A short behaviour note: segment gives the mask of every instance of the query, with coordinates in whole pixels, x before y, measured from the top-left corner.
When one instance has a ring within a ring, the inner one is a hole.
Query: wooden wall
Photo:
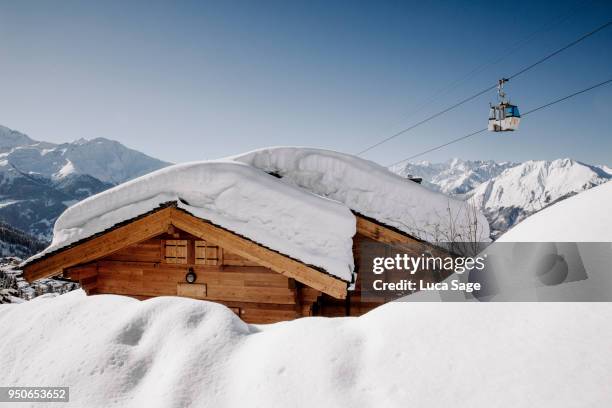
[[[350,316],[360,316],[385,303],[387,300],[383,298],[374,299],[370,297],[366,299],[362,298],[361,287],[362,280],[358,278],[355,283],[354,289],[347,292],[347,298],[343,300],[336,299],[323,293],[317,305],[317,313],[323,316],[333,317]],[[367,242],[374,243],[379,242],[358,232],[353,239],[353,253],[357,277],[359,277],[359,266],[363,260],[363,255],[361,252],[362,244]]]
[[[120,294],[142,299],[158,296],[182,296],[219,302],[229,307],[245,321],[251,323],[268,323],[289,320],[304,316],[359,316],[390,300],[383,298],[361,297],[361,280],[357,279],[354,290],[348,292],[347,299],[339,300],[235,254],[226,248],[211,248],[212,258],[204,261],[200,258],[209,252],[205,246],[196,244],[200,239],[181,231],[172,229],[162,235],[124,248],[96,261],[64,270],[64,275],[79,281],[88,294]],[[360,253],[361,243],[403,243],[416,241],[358,216],[358,232],[355,237],[353,250],[356,267],[365,255]],[[174,246],[177,240],[187,240],[186,248],[173,249],[173,258],[169,258],[165,246],[167,242]],[[198,277],[194,284],[187,283],[185,277],[191,267]]]
[[[120,294],[142,299],[158,296],[183,296],[219,302],[229,307],[244,320],[251,323],[267,323],[288,320],[303,316],[310,316],[313,312],[313,305],[321,293],[269,269],[253,263],[223,248],[218,248],[219,260],[216,265],[195,264],[194,242],[199,240],[181,232],[179,236],[164,235],[125,248],[98,261],[64,270],[64,275],[72,279],[79,280],[88,294]],[[168,239],[178,239],[188,239],[189,244],[187,264],[168,263],[165,259],[164,242]],[[185,276],[191,267],[197,276],[196,282],[192,284],[186,282]]]

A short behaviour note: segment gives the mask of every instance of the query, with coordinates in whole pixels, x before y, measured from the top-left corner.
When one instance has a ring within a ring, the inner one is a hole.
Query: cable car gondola
[[[520,113],[518,107],[505,99],[506,95],[503,89],[503,84],[509,80],[504,78],[499,80],[498,85],[498,92],[499,104],[495,105],[490,104],[490,110],[488,124],[488,130],[495,132],[513,131],[517,130],[520,122]]]

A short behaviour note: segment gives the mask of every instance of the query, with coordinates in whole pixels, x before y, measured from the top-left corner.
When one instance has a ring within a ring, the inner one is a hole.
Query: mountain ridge
[[[409,175],[423,177],[425,185],[445,193],[468,200],[484,213],[489,222],[494,239],[527,217],[559,201],[606,182],[612,179],[612,169],[605,165],[591,165],[569,158],[551,160],[531,160],[520,163],[486,160],[464,161],[460,159],[452,159],[443,163],[432,163],[428,162],[412,163],[390,169],[405,177]]]
[[[90,140],[82,138],[69,142],[59,144],[35,140],[24,134],[0,125],[0,166],[10,164],[22,171],[42,174],[50,178],[60,178],[71,173],[87,174],[107,183],[118,184],[171,164],[149,156],[134,149],[129,148],[117,141],[101,137],[94,138]]]
[[[171,164],[129,148],[116,141],[100,137],[90,140],[82,138],[75,141],[60,144],[34,140],[23,133],[0,125],[0,220],[31,235],[37,239],[47,241],[51,238],[53,225],[58,216],[69,206],[87,197],[129,180]]]

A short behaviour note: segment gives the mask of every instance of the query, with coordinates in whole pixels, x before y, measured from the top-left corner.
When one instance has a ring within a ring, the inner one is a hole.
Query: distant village
[[[80,288],[78,283],[54,279],[43,279],[30,283],[23,278],[19,265],[23,261],[19,258],[13,257],[0,258],[0,303],[18,303],[22,301],[27,301],[39,296],[52,293],[61,294]]]

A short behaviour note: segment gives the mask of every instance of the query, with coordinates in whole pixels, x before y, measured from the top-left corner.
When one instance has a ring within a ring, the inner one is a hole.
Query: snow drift
[[[111,295],[86,296],[79,291],[49,299],[37,299],[23,304],[0,306],[0,324],[4,329],[0,351],[0,385],[31,385],[70,386],[70,407],[314,407],[514,407],[611,406],[612,396],[608,391],[612,357],[608,351],[612,338],[612,303],[554,303],[538,304],[490,303],[486,305],[462,303],[391,303],[359,318],[308,318],[266,326],[247,326],[228,309],[218,304],[182,298],[163,297],[142,301]],[[45,406],[23,403],[19,406]]]
[[[612,181],[578,194],[563,201],[557,203],[531,216],[501,236],[497,242],[612,242],[612,214],[610,210],[612,203]]]
[[[338,201],[359,213],[401,230],[411,235],[429,242],[472,241],[489,241],[489,226],[484,216],[478,212],[472,212],[464,202],[430,190],[392,172],[386,168],[370,161],[346,154],[320,149],[293,147],[278,147],[257,150],[231,158],[277,175],[285,182],[301,187],[318,195]],[[472,231],[475,220],[478,225],[478,231]]]
[[[612,182],[608,182],[548,207],[523,221],[486,248],[479,256],[487,258],[485,274],[472,271],[469,275],[459,276],[466,281],[478,282],[491,290],[485,290],[478,300],[490,302],[524,301],[573,302],[612,301],[612,245],[612,214],[609,209],[612,198]],[[424,301],[423,293],[406,297],[407,301]],[[441,301],[441,293],[429,292],[429,300]],[[451,274],[447,282],[459,277]]]
[[[146,213],[169,201],[178,201],[179,207],[198,217],[205,219],[277,251],[309,264],[317,266],[346,281],[351,281],[353,267],[352,246],[352,237],[355,233],[355,218],[348,208],[340,204],[309,193],[301,189],[280,182],[275,178],[253,167],[240,163],[228,161],[211,161],[173,165],[125,183],[86,199],[67,209],[58,219],[54,227],[53,241],[49,247],[26,262],[103,231],[121,222]]]

